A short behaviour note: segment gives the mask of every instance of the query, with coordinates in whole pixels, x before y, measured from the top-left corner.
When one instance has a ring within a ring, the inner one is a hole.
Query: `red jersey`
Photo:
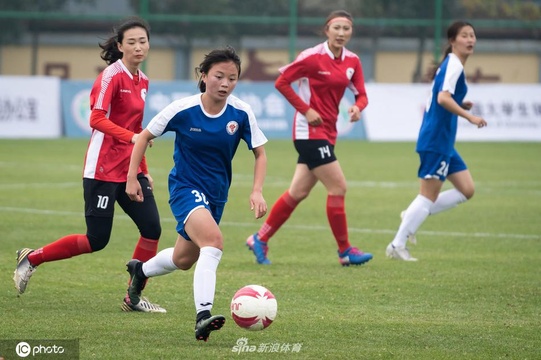
[[[146,75],[139,70],[137,77],[130,73],[120,59],[109,66],[98,76],[93,85],[90,96],[90,106],[93,113],[91,120],[92,133],[85,158],[83,177],[98,180],[112,182],[126,182],[130,159],[133,146],[131,139],[134,133],[141,133],[145,102],[149,81]],[[141,171],[146,170],[146,163],[142,163]],[[95,119],[102,122],[93,125]],[[94,125],[99,125],[100,131]],[[100,117],[100,113],[105,115]]]
[[[364,84],[364,78],[359,56],[343,47],[341,58],[335,58],[326,41],[312,48],[307,49],[300,53],[295,61],[279,69],[281,74],[276,81],[275,86],[296,109],[294,118],[293,135],[293,140],[312,139],[325,139],[334,145],[337,137],[337,131],[336,124],[338,120],[339,104],[344,95],[346,88],[350,89],[355,97],[355,103],[361,111],[367,106],[368,102]],[[320,115],[323,121],[320,126],[311,126],[303,115],[310,108],[315,109]],[[291,83],[298,81],[298,94],[291,88]]]

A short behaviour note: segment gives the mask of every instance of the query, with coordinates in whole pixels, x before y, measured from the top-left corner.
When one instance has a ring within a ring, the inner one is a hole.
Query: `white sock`
[[[158,253],[152,258],[143,264],[142,269],[145,276],[150,277],[158,276],[167,274],[172,272],[178,269],[173,261],[173,254],[174,248],[171,247],[163,250]]]
[[[201,248],[199,257],[194,272],[194,281],[193,285],[194,295],[194,300],[196,309],[196,313],[206,310],[211,311],[215,295],[216,279],[216,271],[222,256],[222,251],[213,247],[207,246]]]
[[[438,197],[430,209],[430,216],[438,213],[455,207],[459,204],[467,201],[467,198],[458,190],[454,188],[440,193]]]
[[[399,228],[392,242],[394,247],[405,248],[408,236],[416,233],[418,229],[428,216],[431,208],[434,203],[427,198],[419,194],[412,202],[406,210]]]

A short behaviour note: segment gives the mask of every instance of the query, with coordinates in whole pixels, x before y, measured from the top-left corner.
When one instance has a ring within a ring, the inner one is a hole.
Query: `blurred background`
[[[326,40],[321,30],[330,10],[346,9],[354,16],[354,34],[347,47],[360,56],[367,85],[393,84],[393,89],[375,88],[369,96],[372,105],[380,103],[377,93],[388,94],[393,91],[411,94],[419,91],[415,84],[424,84],[415,106],[405,117],[413,122],[412,130],[404,132],[398,123],[387,128],[397,128],[398,139],[411,140],[415,138],[428,83],[435,64],[439,63],[446,40],[446,29],[455,19],[469,20],[475,27],[478,40],[474,55],[467,61],[466,72],[469,84],[523,86],[498,88],[502,99],[484,89],[476,111],[492,115],[502,124],[510,123],[509,119],[498,119],[505,115],[522,116],[520,125],[505,126],[506,130],[526,129],[530,137],[541,140],[541,10],[541,0],[275,0],[271,1],[253,0],[114,0],[0,0],[0,87],[6,87],[6,77],[29,77],[45,76],[60,79],[61,135],[69,135],[71,124],[79,122],[84,131],[80,135],[87,134],[84,96],[78,92],[95,78],[106,65],[101,59],[98,44],[111,34],[113,26],[125,17],[136,15],[146,19],[151,27],[151,51],[142,69],[151,79],[150,94],[161,95],[150,99],[148,117],[152,116],[173,98],[195,92],[196,88],[188,83],[194,81],[194,69],[209,50],[231,44],[241,56],[243,66],[242,81],[254,85],[243,93],[252,106],[262,109],[258,116],[265,130],[289,136],[290,108],[269,84],[277,77],[279,67],[292,61],[300,51]],[[13,96],[13,90],[4,95],[4,106],[0,105],[0,120],[13,115],[14,104],[6,104],[5,96]],[[370,118],[356,131],[353,137],[370,138]],[[378,112],[371,117],[392,120],[396,115]],[[521,95],[517,100],[509,99],[508,95],[518,91]],[[342,135],[352,131],[352,127],[345,126]],[[390,133],[383,139],[394,140],[395,136]],[[84,104],[73,104],[74,99],[80,99]],[[257,88],[257,84],[267,84],[262,88]],[[500,134],[488,139],[500,139]],[[0,135],[6,135],[5,126]]]
[[[348,47],[361,57],[367,81],[386,83],[426,82],[434,61],[439,61],[446,38],[445,30],[453,20],[466,19],[474,24],[478,38],[478,47],[468,66],[469,82],[541,83],[541,1],[522,0],[275,0],[267,2],[259,0],[159,0],[0,0],[0,75],[53,75],[68,79],[93,79],[104,67],[97,43],[109,35],[113,25],[124,17],[135,15],[145,18],[151,25],[151,51],[145,70],[152,80],[191,79],[194,68],[209,49],[229,44],[242,54],[245,80],[275,80],[278,67],[291,61],[299,51],[323,41],[321,30],[328,12],[338,9],[347,9],[355,17],[354,36]]]

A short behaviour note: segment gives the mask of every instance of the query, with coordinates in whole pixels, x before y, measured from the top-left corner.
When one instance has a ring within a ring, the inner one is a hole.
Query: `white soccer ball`
[[[247,285],[238,290],[233,297],[231,303],[231,316],[237,325],[248,330],[256,331],[266,329],[274,320],[277,313],[277,302],[271,291],[264,287],[259,285]]]

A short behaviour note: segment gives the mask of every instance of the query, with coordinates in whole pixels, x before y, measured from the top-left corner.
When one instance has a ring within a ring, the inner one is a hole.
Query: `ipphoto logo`
[[[35,339],[29,340],[28,339],[22,340],[11,339],[13,340],[0,340],[0,360],[7,359],[15,359],[19,358],[34,359],[65,359],[74,360],[79,359],[79,340],[75,339],[67,340],[63,339],[59,340],[46,339],[36,340]]]
[[[64,354],[65,350],[63,346],[53,345],[49,346],[45,346],[40,344],[39,345],[31,346],[26,342],[19,342],[17,345],[15,350],[17,355],[22,358],[25,358],[31,355],[34,357],[37,355],[44,354],[50,355],[51,354]]]

